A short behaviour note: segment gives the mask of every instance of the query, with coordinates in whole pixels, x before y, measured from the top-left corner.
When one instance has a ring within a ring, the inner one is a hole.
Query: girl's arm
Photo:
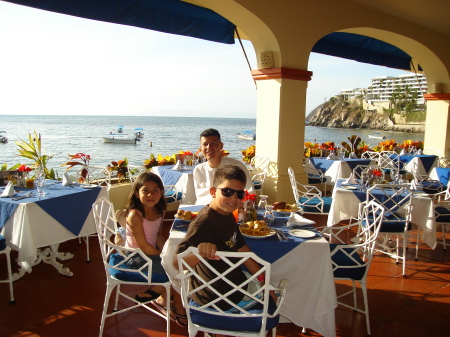
[[[162,234],[162,231],[164,219],[164,214],[163,214],[156,240],[156,245],[159,250],[162,251],[163,248],[165,243],[165,240]]]
[[[143,217],[136,212],[132,211],[127,217],[127,222],[129,226],[131,234],[134,238],[140,249],[147,255],[160,255],[160,250],[159,250],[147,242],[143,226]]]

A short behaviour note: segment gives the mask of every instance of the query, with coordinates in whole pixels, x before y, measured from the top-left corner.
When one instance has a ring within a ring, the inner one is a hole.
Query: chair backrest
[[[227,329],[221,328],[224,319],[258,319],[258,330],[251,329],[246,331],[253,331],[254,335],[265,336],[268,318],[277,317],[283,302],[287,284],[286,280],[280,283],[280,287],[276,288],[270,285],[271,269],[271,264],[260,258],[253,252],[228,252],[220,251],[216,253],[224,267],[224,270],[219,271],[211,265],[211,261],[202,257],[196,247],[190,247],[184,252],[177,255],[179,272],[178,278],[180,279],[183,304],[186,309],[189,325],[189,331],[193,328],[202,331],[218,333],[217,331],[244,331],[249,328],[246,324],[238,324],[238,330],[228,325]],[[255,261],[262,268],[253,275],[248,274],[248,278],[240,284],[236,284],[228,279],[228,275],[238,268],[242,268],[248,259]],[[202,264],[202,271],[211,276],[206,280],[195,268],[190,266],[188,258],[192,253]],[[245,301],[254,302],[251,308],[242,305],[242,300],[238,305],[229,299],[234,294],[241,294],[237,297],[246,296]],[[270,293],[271,289],[279,293],[275,310],[270,311]],[[248,287],[251,282],[258,282],[257,277],[264,274],[264,282],[258,287]],[[202,314],[210,318],[201,323],[197,320]],[[205,298],[204,303],[195,302],[192,298]],[[219,283],[225,286],[222,294],[217,287]],[[209,299],[206,299],[204,294],[209,294]],[[259,310],[254,310],[257,306]]]
[[[164,188],[164,194],[166,201],[168,204],[181,201],[183,196],[181,192],[179,192],[175,185],[165,185]]]
[[[304,167],[305,173],[309,175],[314,176],[320,179],[323,177],[323,172],[320,170],[315,168],[313,164],[310,159],[311,158],[305,158],[305,163]]]
[[[441,157],[439,160],[439,167],[446,168],[450,168],[450,157]]]
[[[370,151],[366,151],[361,154],[361,158],[364,159],[368,159],[376,161],[378,165],[380,158],[380,152]]]
[[[128,169],[127,176],[131,183],[133,184],[139,175],[144,172],[148,172],[149,170],[144,166],[128,165]]]
[[[322,197],[322,193],[316,186],[312,185],[304,185],[297,182],[295,176],[293,169],[289,167],[288,172],[295,201],[298,207],[302,209],[306,208],[310,210],[314,213],[318,212],[322,213],[324,212],[325,202]]]
[[[381,151],[379,156],[379,160],[378,164],[381,168],[386,169],[394,169],[399,170],[403,168],[403,164],[401,163],[399,154],[398,154],[394,151]]]
[[[77,181],[81,182],[83,181],[90,184],[95,184],[101,186],[107,186],[108,191],[111,186],[111,171],[106,167],[84,166],[77,172]]]
[[[367,202],[374,200],[384,208],[384,221],[395,222],[404,222],[408,223],[411,219],[412,201],[413,194],[409,187],[406,185],[377,184],[367,190]]]
[[[251,174],[251,179],[253,183],[258,183],[261,185],[263,184],[268,173],[269,167],[270,162],[269,157],[261,156],[256,156],[252,158],[250,163],[251,169],[250,176]]]
[[[139,249],[132,248],[116,245],[114,241],[118,226],[113,204],[105,197],[102,197],[93,204],[93,214],[98,236],[101,253],[107,277],[115,279],[123,279],[123,283],[129,283],[133,284],[137,282],[151,284],[152,273],[147,273],[152,267],[152,261]],[[132,269],[127,266],[127,262],[131,259],[135,258],[139,255],[145,262],[139,269]]]
[[[360,203],[358,219],[359,218],[358,230],[352,244],[341,244],[333,245],[331,253],[332,257],[332,265],[335,278],[342,278],[349,279],[348,275],[354,275],[356,279],[361,279],[366,276],[369,268],[367,267],[363,274],[353,273],[348,273],[350,269],[358,269],[370,265],[373,255],[376,242],[384,216],[384,208],[379,204],[373,200],[369,202]],[[338,258],[333,258],[336,254],[341,256]]]
[[[361,176],[364,171],[370,173],[376,170],[382,175],[384,176],[384,173],[381,167],[377,165],[357,165],[353,170],[353,175],[354,179],[361,179]]]

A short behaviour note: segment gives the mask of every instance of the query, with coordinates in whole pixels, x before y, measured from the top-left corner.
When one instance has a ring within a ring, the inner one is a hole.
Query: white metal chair
[[[450,168],[450,157],[441,157],[439,160],[439,167],[446,168]]]
[[[380,152],[372,151],[366,151],[361,154],[361,159],[369,159],[375,161],[376,161],[377,164],[379,164],[380,158]]]
[[[416,186],[421,187],[424,193],[426,193],[432,195],[440,193],[444,191],[445,187],[440,181],[431,179],[428,174],[422,175],[419,174],[415,172],[413,174],[413,178]]]
[[[379,240],[378,244],[382,249],[377,250],[396,259],[397,263],[400,259],[403,261],[402,274],[406,275],[406,251],[408,244],[409,232],[412,228],[411,218],[412,204],[412,192],[407,185],[377,184],[367,190],[367,202],[374,200],[384,208],[384,213],[380,231],[383,236],[382,240]],[[395,253],[392,252],[392,248],[389,244],[392,236],[396,236],[396,245]],[[399,237],[402,237],[403,251],[402,257],[399,254]],[[416,244],[416,260],[418,257],[418,249],[419,237],[417,237]]]
[[[0,280],[0,283],[9,283],[10,299],[10,304],[15,303],[13,288],[13,278],[11,265],[10,254],[11,248],[6,244],[6,240],[4,236],[0,234],[0,254],[4,254],[6,259],[7,269],[7,278],[4,280]]]
[[[321,214],[328,214],[330,210],[332,199],[331,197],[322,197],[322,193],[316,186],[299,184],[296,180],[294,171],[289,166],[288,172],[290,179],[292,189],[296,204],[304,213]]]
[[[391,170],[398,170],[400,174],[405,174],[408,172],[407,171],[403,169],[403,164],[400,160],[400,156],[394,151],[381,151],[380,153],[378,165],[384,170],[385,174],[390,174]]]
[[[334,234],[336,230],[340,233],[350,227],[357,227],[357,232],[352,244],[343,244],[339,237],[339,244],[330,243],[331,257],[334,276],[335,279],[352,281],[352,289],[342,294],[338,295],[338,303],[346,307],[364,314],[366,319],[367,331],[367,336],[371,335],[366,281],[376,242],[380,229],[384,213],[384,208],[373,200],[368,203],[361,203],[359,209],[359,222],[348,226],[338,226],[330,228],[331,239],[338,236]],[[357,300],[356,286],[356,282],[360,282],[364,303],[364,309],[359,308]],[[353,304],[347,304],[341,299],[349,294],[353,294]]]
[[[101,186],[107,186],[108,192],[111,187],[111,171],[109,171],[107,167],[84,166],[79,170],[77,172],[77,182],[84,182],[90,184],[95,184]]]
[[[316,169],[309,158],[305,158],[305,162],[304,169],[308,177],[308,185],[318,185],[323,184],[324,193],[326,194],[326,190],[327,184],[326,186],[327,179],[322,171],[318,169]]]
[[[280,285],[276,287],[270,285],[271,264],[251,252],[240,253],[219,251],[215,254],[220,256],[220,261],[226,270],[220,272],[215,269],[212,262],[200,256],[196,247],[190,247],[184,252],[178,255],[179,277],[181,284],[181,293],[183,304],[187,312],[189,337],[196,337],[198,330],[208,333],[238,336],[266,336],[268,330],[272,330],[272,336],[276,337],[276,326],[279,320],[279,313],[285,297],[287,280],[281,280]],[[249,258],[255,261],[262,267],[259,271],[240,284],[235,284],[227,279],[227,275],[237,268],[241,268]],[[191,252],[202,262],[202,269],[211,275],[210,280],[206,280],[193,268],[189,266],[185,259]],[[231,301],[229,297],[235,295],[241,296],[242,294],[248,297],[248,301],[254,303],[250,307],[240,306]],[[264,281],[260,288],[248,290],[248,284],[256,280],[260,274],[264,275]],[[210,293],[212,298],[209,302],[199,303],[192,298],[203,297],[202,293]],[[214,287],[219,282],[230,289],[222,294]],[[270,295],[269,291],[273,291],[278,295],[276,303]]]
[[[164,287],[167,294],[169,294],[171,285],[166,275],[147,273],[152,267],[152,262],[141,250],[117,245],[113,242],[117,229],[117,220],[115,216],[114,207],[112,203],[106,198],[102,197],[93,204],[93,210],[100,247],[107,278],[107,287],[101,321],[99,336],[103,335],[104,326],[106,318],[140,307],[144,308],[165,319],[167,323],[167,336],[170,337],[170,300],[167,301],[166,309],[167,315],[162,314],[146,303],[139,302],[133,297],[121,291],[121,285],[159,285]],[[132,269],[127,266],[126,262],[132,258],[140,255],[146,262],[140,269]],[[113,312],[108,313],[108,309],[111,295],[114,290],[116,290]],[[130,306],[119,309],[119,298],[123,297],[126,301],[120,301],[121,308],[126,303],[132,301]]]
[[[129,163],[128,168],[127,176],[131,184],[133,184],[139,175],[144,172],[149,172],[149,171],[145,166],[141,166],[131,165]]]
[[[251,169],[250,173],[252,182],[256,193],[260,195],[263,194],[263,184],[268,173],[270,161],[269,157],[261,156],[254,156],[251,160],[250,165]]]

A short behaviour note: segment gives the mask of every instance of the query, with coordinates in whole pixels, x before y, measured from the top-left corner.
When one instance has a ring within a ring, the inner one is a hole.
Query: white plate
[[[255,236],[242,233],[243,236],[254,239],[263,239],[269,237],[270,237],[276,234],[276,231],[272,229],[270,229],[269,233],[267,235],[261,236]]]
[[[317,233],[308,230],[296,229],[292,229],[294,230],[290,230],[289,233],[290,235],[301,238],[310,238],[315,236],[316,234]]]
[[[82,188],[88,189],[92,189],[98,187],[98,185],[94,185],[93,184],[89,185],[82,185]]]
[[[341,185],[342,188],[350,190],[355,190],[360,189],[356,186],[348,185]]]

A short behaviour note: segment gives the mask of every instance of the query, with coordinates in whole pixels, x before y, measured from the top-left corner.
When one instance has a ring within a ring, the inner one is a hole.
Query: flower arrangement
[[[226,151],[227,150],[222,150],[221,152],[221,156],[224,157],[226,157],[230,155],[230,152]]]
[[[327,142],[321,144],[319,147],[321,150],[325,150],[334,151],[336,148],[334,142],[327,141]]]
[[[414,141],[411,139],[409,140],[404,140],[403,144],[402,144],[397,145],[399,146],[405,150],[405,151],[409,151],[411,147],[412,148],[424,150],[424,142],[422,141]]]
[[[83,153],[77,153],[73,155],[68,154],[69,160],[69,161],[61,165],[61,167],[67,165],[66,171],[77,165],[88,166],[92,157]],[[78,181],[79,183],[83,183],[86,179],[88,174],[88,170],[84,166],[79,177]]]
[[[114,161],[113,160],[109,166],[108,164],[108,170],[114,172],[116,172],[117,177],[119,178],[119,182],[125,179],[126,179],[128,170],[128,162],[127,158],[124,158],[124,160],[119,160],[118,162]]]
[[[149,159],[144,160],[144,162],[143,167],[144,165],[146,169],[150,169],[155,166],[158,166],[158,162],[154,155],[152,154],[151,153]]]
[[[304,145],[304,157],[317,157],[321,156],[321,152],[320,145],[317,143],[309,142],[305,142]]]
[[[20,172],[30,172],[32,169],[29,167],[23,164],[19,166],[17,170]]]
[[[176,162],[175,155],[169,156],[167,156],[163,157],[162,155],[158,154],[158,166],[170,165],[174,165]]]
[[[386,151],[394,151],[397,146],[397,144],[394,139],[390,139],[392,140],[388,140],[381,142],[372,149],[377,152]]]
[[[241,152],[243,156],[242,160],[249,165],[252,159],[255,155],[256,151],[256,146],[254,145],[252,145],[245,150],[241,151]]]
[[[245,201],[250,201],[254,203],[256,200],[256,194],[252,194],[247,191],[249,190],[245,190],[245,192],[244,199],[242,199],[243,203]]]
[[[378,178],[380,178],[382,176],[383,172],[379,171],[381,170],[374,169],[372,173],[372,174]]]

